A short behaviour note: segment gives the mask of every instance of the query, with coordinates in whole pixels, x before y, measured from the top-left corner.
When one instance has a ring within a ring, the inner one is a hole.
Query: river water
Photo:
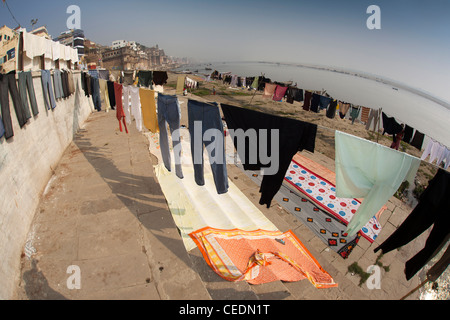
[[[230,72],[239,76],[259,76],[263,74],[272,80],[282,82],[293,81],[299,88],[307,90],[325,90],[332,98],[358,105],[376,109],[381,108],[387,115],[395,118],[400,123],[404,123],[414,128],[450,148],[450,135],[448,129],[450,125],[450,104],[444,100],[441,104],[434,99],[412,92],[400,84],[385,83],[380,80],[368,79],[350,74],[295,65],[255,62],[222,62],[207,64],[195,64],[182,67],[182,70],[198,71],[198,74],[210,74],[215,70],[222,72]]]

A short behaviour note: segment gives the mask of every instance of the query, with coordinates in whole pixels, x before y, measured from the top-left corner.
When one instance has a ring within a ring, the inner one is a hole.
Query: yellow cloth
[[[275,225],[242,193],[238,187],[229,180],[229,190],[227,194],[218,195],[215,188],[214,180],[207,155],[205,154],[205,163],[204,167],[205,177],[205,186],[199,186],[195,183],[190,146],[190,137],[187,129],[181,129],[181,136],[182,152],[181,159],[184,179],[179,179],[174,173],[174,166],[172,162],[172,172],[167,171],[163,163],[159,146],[159,134],[146,133],[150,143],[150,152],[156,156],[159,164],[154,167],[158,181],[165,196],[175,222],[180,231],[185,246],[188,252],[197,246],[188,234],[198,230],[207,227],[229,230],[230,229],[239,229],[247,231],[259,230],[278,231]]]
[[[108,91],[107,80],[101,79],[99,79],[99,84],[101,96],[103,99],[105,105],[105,109],[107,112],[111,109]]]
[[[178,78],[176,90],[176,94],[179,95],[183,94],[185,81],[186,75],[179,75]]]
[[[143,123],[146,128],[152,132],[155,133],[159,132],[156,109],[155,92],[152,90],[140,88],[139,92],[142,112]]]

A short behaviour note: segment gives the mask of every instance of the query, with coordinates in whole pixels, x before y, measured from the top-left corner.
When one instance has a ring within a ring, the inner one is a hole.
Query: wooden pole
[[[424,281],[415,288],[408,293],[408,294],[404,296],[399,300],[403,300],[405,299],[413,293],[422,287],[427,283],[431,281],[427,279]]]

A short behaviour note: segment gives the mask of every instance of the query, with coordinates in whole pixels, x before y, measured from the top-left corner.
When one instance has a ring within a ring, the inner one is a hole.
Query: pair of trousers
[[[360,108],[352,107],[351,109],[350,116],[352,119],[352,123],[353,125],[355,121],[359,116],[360,112]]]
[[[105,109],[108,111],[110,109],[110,105],[108,87],[107,80],[101,79],[99,79],[99,83],[101,96],[105,104]]]
[[[173,148],[174,152],[175,168],[176,174],[178,178],[182,179],[184,178],[181,164],[181,151],[182,151],[180,138],[181,138],[180,132],[181,110],[177,96],[158,94],[158,124],[160,131],[160,145],[163,161],[166,168],[170,173],[171,169],[171,157],[170,153],[167,126],[168,125],[171,131]]]
[[[13,128],[12,123],[10,112],[9,99],[9,92],[12,98],[14,107],[19,124],[21,128],[25,125],[28,119],[24,110],[22,101],[17,87],[15,75],[15,71],[5,74],[0,74],[0,99],[3,122],[5,133],[5,138],[8,139],[14,136]]]
[[[92,77],[91,81],[92,97],[93,102],[94,106],[97,111],[101,111],[102,106],[101,102],[100,91],[99,79],[97,78]]]
[[[332,119],[334,119],[336,114],[337,106],[337,100],[331,100],[331,101],[327,109],[326,113],[326,117]]]
[[[19,72],[19,91],[23,105],[27,118],[31,118],[30,109],[27,96],[27,90],[32,110],[33,116],[36,116],[39,112],[35,92],[31,70],[27,72]]]
[[[377,125],[379,117],[379,110],[373,109],[371,109],[366,125],[366,130],[370,130],[371,124],[373,119],[373,126],[374,130],[377,130]]]
[[[429,183],[427,189],[423,192],[417,205],[406,219],[389,238],[373,251],[381,250],[384,254],[407,244],[419,236],[431,226],[434,225],[426,241],[424,248],[409,260],[405,263],[405,275],[408,280],[412,278],[415,274],[443,248],[449,239],[450,233],[449,225],[450,221],[449,209],[450,203],[450,173],[440,168],[435,177]]]
[[[123,108],[122,96],[123,94],[123,87],[122,85],[118,83],[113,83],[114,87],[116,106],[116,117],[119,122],[120,131],[123,132],[122,123],[124,125],[126,133],[128,133],[128,131],[125,118],[125,114]]]
[[[292,159],[297,152],[305,149],[314,153],[317,130],[317,125],[284,117],[276,116],[256,111],[223,104],[221,104],[222,110],[229,129],[237,130],[241,128],[244,132],[255,133],[257,141],[244,141],[246,149],[240,148],[238,138],[233,137],[234,143],[245,170],[258,170],[269,168],[274,165],[274,161],[279,160],[273,174],[265,174],[260,188],[261,198],[259,204],[265,205],[269,208],[274,197],[279,190],[283,182]],[[254,152],[257,156],[257,161],[253,161],[249,151],[252,146],[257,146]],[[267,159],[263,159],[268,155],[268,150],[272,159],[267,164]],[[277,132],[279,140],[275,140]],[[268,141],[263,141],[264,137]],[[266,148],[265,152],[262,150]]]
[[[64,97],[64,94],[62,82],[62,74],[60,70],[54,70],[53,75],[55,98],[56,100],[60,99]]]
[[[112,110],[115,110],[116,104],[115,96],[114,83],[113,81],[109,81],[108,79],[107,83],[108,95],[110,106]]]
[[[310,108],[310,112],[311,111],[318,113],[319,111],[320,97],[321,96],[313,92],[312,96]]]
[[[304,101],[303,108],[305,111],[309,111],[310,110],[310,106],[311,102],[312,94],[310,91],[305,91],[305,96]]]
[[[189,129],[191,140],[191,151],[193,160],[194,174],[196,183],[201,186],[205,185],[204,176],[204,169],[203,146],[205,146],[208,152],[209,158],[217,193],[222,194],[227,193],[229,188],[226,161],[224,138],[224,131],[223,124],[217,104],[208,104],[193,100],[188,100],[188,115]],[[205,140],[205,132],[211,129],[215,129],[220,136],[210,140]]]
[[[43,93],[45,105],[48,110],[57,108],[56,107],[56,103],[53,90],[53,86],[50,71],[48,70],[41,70],[41,80],[43,89]]]

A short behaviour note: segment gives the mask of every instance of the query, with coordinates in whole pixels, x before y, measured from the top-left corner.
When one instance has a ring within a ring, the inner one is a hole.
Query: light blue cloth
[[[415,176],[420,165],[420,159],[398,151],[364,139],[351,135],[342,132],[336,131],[335,137],[336,153],[335,163],[336,165],[336,196],[344,198],[365,198],[350,222],[347,227],[347,233],[351,236],[357,233],[387,202],[394,194],[405,179],[413,184]]]

